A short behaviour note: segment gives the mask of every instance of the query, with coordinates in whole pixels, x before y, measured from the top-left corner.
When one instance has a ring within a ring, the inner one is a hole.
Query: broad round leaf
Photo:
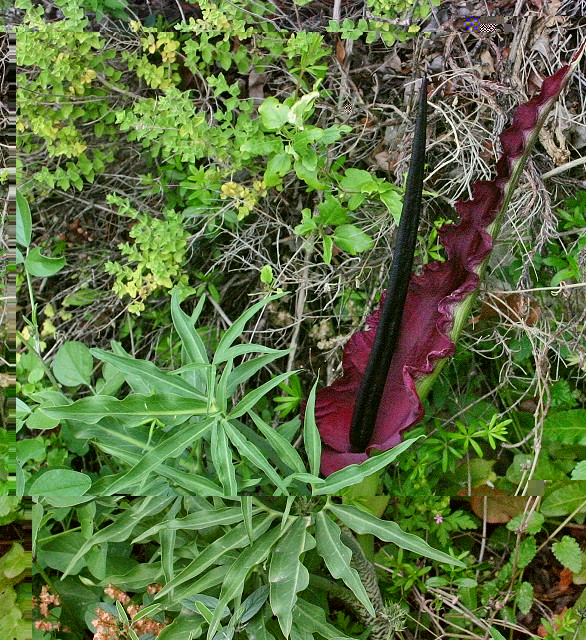
[[[69,386],[77,386],[82,384],[89,385],[91,382],[91,374],[93,367],[93,359],[88,348],[83,343],[75,341],[69,341],[62,346],[57,353],[53,362],[53,371],[55,376],[60,383]]]

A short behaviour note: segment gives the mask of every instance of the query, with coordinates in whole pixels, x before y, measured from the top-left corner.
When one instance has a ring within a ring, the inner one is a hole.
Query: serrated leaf
[[[541,511],[545,517],[551,517],[564,516],[574,512],[586,512],[586,505],[583,498],[586,494],[586,480],[569,480],[565,482],[557,484],[555,489],[542,501],[541,507]]]
[[[522,582],[518,589],[517,594],[515,600],[516,604],[520,611],[524,615],[528,614],[532,607],[533,601],[533,587],[530,583],[526,582]]]
[[[574,538],[566,534],[561,541],[555,542],[552,545],[552,551],[557,560],[565,567],[574,573],[580,573],[582,566],[582,558],[580,545]]]
[[[519,568],[525,568],[535,557],[537,553],[537,547],[536,542],[534,537],[527,537],[520,542],[518,555],[517,562]]]
[[[544,422],[544,428],[543,435],[545,441],[552,442],[557,442],[569,445],[586,445],[586,409],[573,409],[575,410],[561,411],[548,415]]]

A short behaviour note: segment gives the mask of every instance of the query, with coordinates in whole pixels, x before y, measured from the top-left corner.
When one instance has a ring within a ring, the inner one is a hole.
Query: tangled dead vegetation
[[[427,168],[424,187],[424,216],[420,229],[422,241],[430,235],[436,220],[454,218],[452,203],[468,196],[472,181],[489,177],[499,153],[498,136],[513,108],[538,90],[542,79],[564,64],[586,34],[586,26],[566,17],[551,17],[544,12],[513,19],[515,31],[484,36],[448,28],[452,22],[435,13],[429,24],[439,28],[392,47],[348,41],[337,44],[323,87],[329,96],[319,101],[316,117],[321,128],[344,122],[352,130],[329,149],[328,164],[345,155],[355,165],[402,185],[408,167],[417,76],[426,70],[430,81]],[[340,344],[356,330],[372,309],[393,250],[395,224],[383,206],[358,207],[355,224],[373,236],[375,243],[369,252],[354,257],[341,251],[326,265],[317,251],[294,232],[303,208],[315,209],[325,194],[307,191],[292,174],[279,193],[273,190],[255,206],[254,218],[246,221],[234,232],[226,228],[218,238],[222,250],[202,257],[199,243],[204,229],[193,229],[189,244],[196,279],[222,272],[221,301],[208,306],[207,324],[223,328],[249,304],[250,296],[259,290],[258,273],[269,264],[275,277],[274,285],[291,292],[288,305],[277,307],[255,327],[254,338],[276,347],[291,346],[290,368],[304,367],[310,379],[325,366],[327,383],[339,374]],[[557,234],[555,207],[586,184],[579,161],[586,146],[586,79],[582,70],[548,122],[509,211],[481,298],[498,315],[501,331],[489,323],[482,324],[482,344],[492,331],[494,357],[508,353],[508,364],[501,369],[502,384],[525,375],[515,365],[501,326],[506,326],[512,335],[527,334],[533,347],[536,362],[544,363],[552,352],[583,353],[585,292],[581,285],[566,291],[545,292],[552,305],[541,304],[539,322],[530,322],[528,315],[510,313],[495,301],[502,291],[518,295],[523,307],[535,308],[531,271],[532,261]],[[54,190],[39,200],[39,237],[50,244],[51,239],[64,235],[68,243],[68,265],[57,283],[42,282],[36,294],[40,303],[58,304],[85,280],[104,294],[81,314],[74,314],[60,325],[48,356],[66,339],[104,345],[125,315],[125,306],[110,292],[111,282],[102,267],[128,233],[104,198],[111,191],[128,198],[133,205],[156,216],[164,205],[162,195],[148,195],[138,176],[149,169],[138,145],[128,144],[122,149],[113,146],[117,170],[101,174],[81,194]],[[283,99],[296,89],[285,68],[275,68],[256,81],[256,94]],[[132,349],[151,358],[166,327],[144,331]],[[138,38],[128,32],[106,31],[107,49],[120,52],[138,46]],[[122,79],[131,87],[128,91],[111,91],[112,108],[140,98],[141,89],[126,71]],[[200,80],[191,92],[200,112],[214,113],[213,97]],[[523,255],[516,288],[511,291],[504,276],[513,255]],[[462,348],[484,352],[476,325],[464,337]],[[545,392],[554,373],[545,366],[540,374]],[[151,311],[168,304],[166,297],[152,302]],[[333,10],[329,3],[320,3],[324,12]],[[562,325],[556,310],[563,307]],[[240,79],[251,88],[251,78]]]

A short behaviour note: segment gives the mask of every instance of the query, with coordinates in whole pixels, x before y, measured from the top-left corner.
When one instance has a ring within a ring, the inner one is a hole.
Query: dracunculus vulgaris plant
[[[511,125],[500,136],[502,154],[496,165],[495,179],[476,181],[472,188],[473,200],[456,202],[455,209],[460,219],[459,223],[443,225],[438,234],[447,255],[445,262],[429,262],[418,276],[411,273],[422,191],[426,117],[426,81],[422,82],[411,161],[388,287],[381,297],[380,307],[367,319],[365,330],[355,333],[345,345],[343,356],[343,375],[331,385],[318,391],[315,406],[315,417],[322,441],[321,473],[326,476],[347,466],[360,463],[380,451],[391,449],[401,442],[402,433],[417,424],[424,414],[422,402],[445,360],[454,354],[456,342],[469,313],[505,212],[526,161],[545,119],[576,68],[584,52],[586,41],[580,47],[568,64],[544,80],[539,94],[517,108]],[[373,496],[371,483],[363,486],[365,493]]]

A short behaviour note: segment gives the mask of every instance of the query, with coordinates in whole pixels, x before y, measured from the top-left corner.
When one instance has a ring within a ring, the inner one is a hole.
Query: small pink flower
[[[437,524],[441,524],[443,522],[443,518],[442,515],[438,514],[437,513],[434,517],[434,521],[435,520]]]

